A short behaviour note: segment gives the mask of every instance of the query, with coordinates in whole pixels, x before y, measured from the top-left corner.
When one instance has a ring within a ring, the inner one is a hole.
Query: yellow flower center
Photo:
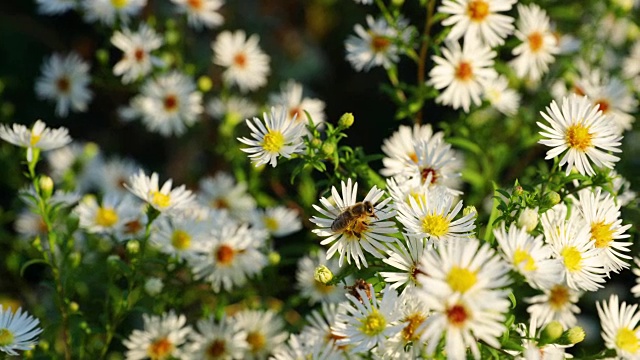
[[[278,221],[275,219],[271,217],[265,217],[264,219],[264,223],[266,227],[269,231],[276,231],[278,228]]]
[[[548,301],[551,308],[557,311],[565,307],[565,306],[569,301],[570,297],[568,288],[561,285],[556,285],[550,290],[549,297]]]
[[[32,129],[31,134],[30,145],[33,146],[35,146],[39,141],[41,137],[41,134],[35,134]]]
[[[386,51],[391,43],[389,39],[383,36],[377,35],[372,35],[371,44],[371,49],[372,49],[374,53],[381,53]]]
[[[637,353],[640,348],[640,342],[634,330],[626,328],[622,328],[618,330],[615,340],[616,347],[625,351],[629,352],[633,354]]]
[[[284,136],[280,131],[274,130],[270,130],[264,137],[262,145],[263,149],[268,152],[279,152],[284,145],[285,140]]]
[[[225,353],[226,349],[226,344],[225,340],[217,339],[209,343],[205,353],[207,359],[216,359],[221,358],[221,356]]]
[[[112,208],[100,207],[97,211],[95,218],[95,222],[99,225],[103,227],[110,227],[117,223],[118,219],[118,215],[116,211]]]
[[[465,61],[461,61],[456,69],[455,73],[455,77],[459,80],[464,81],[468,81],[472,80],[473,76],[473,69],[470,63]]]
[[[333,293],[336,289],[336,286],[326,285],[316,280],[314,280],[314,286],[316,290],[320,293],[325,295]]]
[[[592,147],[592,140],[593,136],[589,132],[589,128],[585,127],[581,124],[576,124],[569,127],[566,132],[565,139],[569,146],[572,148],[585,152],[588,148]]]
[[[560,252],[564,260],[564,264],[568,271],[572,272],[576,272],[581,270],[582,266],[582,256],[580,252],[576,247],[572,246],[567,246]]]
[[[164,208],[170,205],[171,199],[170,200],[170,195],[166,194],[164,194],[158,191],[154,191],[152,194],[152,198],[151,200],[152,204],[160,208]]]
[[[249,344],[250,350],[253,353],[257,353],[261,351],[266,345],[266,340],[265,336],[261,333],[256,331],[253,332],[249,332],[245,341]]]
[[[117,9],[121,9],[127,5],[128,1],[129,0],[111,0],[112,5]]]
[[[423,331],[416,332],[422,323],[426,320],[426,316],[420,313],[416,313],[408,316],[403,320],[406,324],[402,331],[402,335],[405,342],[415,341],[421,337]]]
[[[464,305],[460,304],[456,304],[446,310],[447,319],[451,325],[458,327],[462,327],[465,323],[470,317],[470,315]]]
[[[449,285],[453,290],[457,292],[464,293],[470,289],[477,281],[477,277],[475,272],[468,269],[459,267],[454,265],[449,272],[446,280]]]
[[[185,250],[189,248],[191,242],[191,238],[190,234],[183,230],[177,230],[173,232],[171,240],[173,247],[179,250]]]
[[[223,244],[216,249],[214,254],[216,259],[220,265],[228,265],[232,263],[234,259],[236,251],[231,247],[229,245]]]
[[[374,336],[381,333],[386,327],[386,319],[380,314],[378,310],[374,309],[371,314],[364,318],[360,320],[362,324],[360,328],[359,328],[361,332],[368,336]]]
[[[526,271],[533,271],[537,270],[537,268],[533,258],[529,253],[519,248],[513,253],[513,261],[516,266],[520,267],[524,261],[524,265],[522,268]]]
[[[237,67],[242,68],[244,69],[247,65],[247,58],[245,54],[243,53],[238,53],[234,56],[233,61],[234,65]]]
[[[14,343],[14,334],[9,330],[5,328],[1,328],[3,329],[0,329],[0,346],[6,346],[10,345]]]
[[[539,32],[534,32],[528,35],[528,40],[529,46],[531,51],[535,53],[541,50],[543,46],[544,39],[542,34]]]
[[[445,218],[442,215],[436,214],[425,216],[422,221],[422,230],[426,233],[432,235],[430,236],[439,237],[447,233],[449,229],[449,225],[450,221]]]
[[[151,343],[147,349],[147,354],[151,360],[155,360],[168,359],[174,349],[174,345],[171,341],[166,338],[161,338]]]
[[[595,247],[600,248],[604,248],[608,247],[613,240],[613,231],[611,228],[611,224],[606,223],[603,221],[591,224],[591,239],[595,241]]]
[[[480,0],[476,0],[469,2],[467,9],[467,13],[469,17],[470,17],[472,21],[480,22],[484,20],[488,16],[489,12],[489,5],[487,2]]]

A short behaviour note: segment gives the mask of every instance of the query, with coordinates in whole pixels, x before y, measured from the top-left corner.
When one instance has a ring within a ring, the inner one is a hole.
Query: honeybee
[[[359,202],[346,208],[336,217],[331,226],[331,231],[336,233],[340,232],[344,233],[348,233],[360,239],[362,232],[366,230],[369,225],[369,218],[372,217],[378,219],[375,213],[373,204],[369,201],[362,201],[364,202]]]

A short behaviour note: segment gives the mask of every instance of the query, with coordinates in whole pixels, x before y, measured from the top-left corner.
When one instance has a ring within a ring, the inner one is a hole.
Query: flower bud
[[[321,149],[325,156],[329,157],[330,156],[335,152],[335,145],[332,143],[331,143],[328,142],[323,144]]]
[[[210,77],[204,75],[199,77],[197,82],[199,90],[203,92],[207,92],[211,90],[213,83]]]
[[[538,207],[534,208],[536,209],[526,208],[522,210],[517,221],[517,227],[525,228],[527,232],[533,231],[536,227],[538,223]]]
[[[582,327],[576,326],[566,331],[562,336],[557,343],[563,345],[571,345],[576,344],[583,341],[586,335]]]
[[[548,344],[553,343],[563,335],[563,326],[557,321],[552,321],[543,328],[540,338],[540,344]]]
[[[559,194],[558,193],[554,191],[550,191],[545,195],[543,199],[543,203],[549,207],[552,207],[560,202],[561,199]]]
[[[463,216],[466,216],[472,214],[474,218],[477,218],[477,209],[472,205],[468,205],[470,206],[466,206],[463,210]]]
[[[523,190],[522,186],[518,185],[519,186],[515,186],[513,191],[516,195],[520,196],[521,195],[524,193],[524,188]]]
[[[352,126],[355,120],[355,119],[352,113],[344,113],[340,118],[338,122],[339,127],[348,128]]]
[[[164,285],[162,280],[158,278],[154,277],[151,277],[145,282],[144,287],[145,292],[150,296],[155,296],[159,294],[162,290]]]
[[[272,251],[268,254],[268,260],[270,265],[275,265],[279,264],[281,260],[281,256],[278,252]]]
[[[130,240],[126,245],[126,247],[127,251],[131,254],[135,254],[139,252],[140,248],[140,244],[139,241],[135,240]]]
[[[79,304],[77,302],[73,301],[69,303],[69,310],[74,313],[78,311],[79,309]]]
[[[41,192],[42,197],[45,199],[49,199],[51,196],[53,192],[54,185],[53,181],[49,176],[43,175],[39,178],[38,184]]]
[[[319,282],[326,285],[329,282],[333,279],[333,274],[329,268],[324,265],[319,265],[321,266],[316,267],[314,274],[314,279]]]

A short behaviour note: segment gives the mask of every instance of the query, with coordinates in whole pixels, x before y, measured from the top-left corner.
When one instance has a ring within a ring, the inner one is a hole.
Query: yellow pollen
[[[581,270],[582,266],[582,256],[580,252],[576,247],[572,246],[567,246],[561,251],[561,255],[563,258],[565,267],[571,272],[576,272]]]
[[[521,267],[526,271],[533,271],[537,270],[536,264],[535,264],[534,260],[531,255],[527,252],[518,248],[513,255],[513,261],[516,266]],[[521,264],[524,262],[523,267]]]
[[[446,234],[449,229],[449,225],[450,221],[445,218],[442,215],[435,214],[431,215],[426,215],[422,220],[422,231],[435,237],[439,237]]]
[[[595,241],[595,247],[600,248],[604,248],[608,247],[613,240],[613,231],[611,228],[611,224],[606,223],[603,221],[591,224],[591,239]]]
[[[467,12],[472,21],[480,22],[484,20],[489,14],[489,5],[487,2],[480,0],[475,0],[468,3]]]
[[[263,149],[268,152],[279,152],[284,145],[285,140],[284,136],[280,131],[274,130],[270,130],[264,137],[262,144]]]
[[[31,134],[30,145],[33,146],[35,146],[39,141],[41,137],[41,134],[35,134],[32,129]]]
[[[100,207],[97,211],[95,218],[95,223],[103,227],[110,227],[117,223],[118,219],[118,215],[116,211],[112,208]]]
[[[461,61],[456,69],[455,73],[455,77],[459,80],[464,81],[468,81],[472,80],[473,76],[473,69],[470,63],[469,63],[465,61]]]
[[[402,331],[402,335],[405,342],[414,341],[420,338],[423,331],[416,332],[422,323],[426,320],[426,316],[419,313],[415,313],[408,316],[403,320],[406,324]]]
[[[561,309],[565,307],[565,306],[569,301],[570,297],[568,288],[561,285],[555,285],[551,290],[549,294],[549,299],[548,301],[552,309],[556,310],[556,311]]]
[[[151,360],[155,360],[168,359],[174,349],[174,346],[172,342],[166,338],[161,338],[151,343],[147,349],[147,354]]]
[[[251,353],[257,353],[261,351],[266,345],[266,339],[264,335],[258,332],[249,332],[247,336],[246,341],[249,345]]]
[[[528,40],[529,46],[531,51],[535,53],[539,51],[540,51],[543,46],[544,40],[543,35],[539,32],[534,32],[528,35]]]
[[[446,280],[452,290],[457,292],[464,293],[470,289],[471,287],[475,285],[477,281],[477,277],[475,272],[468,269],[459,267],[454,265],[449,272]]]
[[[14,343],[14,334],[9,330],[5,328],[1,328],[3,329],[0,329],[0,346],[6,346],[10,345]]]
[[[278,228],[278,221],[275,219],[271,217],[265,217],[264,219],[264,223],[266,227],[269,231],[276,231]]]
[[[359,330],[363,333],[368,336],[374,336],[380,333],[385,330],[387,323],[385,318],[380,314],[378,310],[374,309],[371,314],[370,314],[365,318],[360,320],[362,324]]]
[[[377,35],[373,35],[371,41],[371,49],[372,49],[374,53],[378,53],[385,52],[388,48],[391,43],[389,39],[383,36]]]
[[[152,195],[151,201],[153,205],[154,205],[160,208],[164,208],[170,205],[171,202],[170,195],[166,194],[164,194],[158,191],[154,191],[151,195]]]
[[[589,133],[589,128],[585,127],[581,124],[576,124],[570,126],[566,131],[565,139],[567,143],[570,147],[580,151],[585,152],[588,148],[592,147],[592,134]]]
[[[635,354],[640,350],[640,341],[637,336],[635,331],[631,329],[626,328],[622,328],[618,330],[615,340],[616,347],[630,353]]]
[[[183,230],[177,230],[173,232],[171,240],[173,247],[179,250],[185,250],[189,248],[190,246],[191,241],[191,237],[189,233]]]
[[[129,0],[111,0],[112,5],[117,9],[121,9],[127,5],[128,1]]]

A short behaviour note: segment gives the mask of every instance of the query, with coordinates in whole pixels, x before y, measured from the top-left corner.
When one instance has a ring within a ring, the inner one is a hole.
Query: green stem
[[[426,64],[427,57],[430,38],[430,34],[433,23],[433,16],[435,8],[435,0],[429,0],[427,7],[425,22],[425,26],[423,31],[421,45],[419,53],[418,67],[417,72],[417,86],[420,87],[424,84],[425,80]],[[415,121],[414,119],[415,124],[421,124],[423,116],[422,110],[419,110],[416,114]]]

